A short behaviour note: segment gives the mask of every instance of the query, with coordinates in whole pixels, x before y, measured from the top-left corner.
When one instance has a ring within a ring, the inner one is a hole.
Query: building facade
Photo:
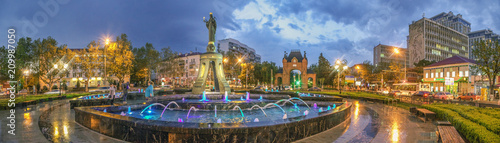
[[[109,71],[107,72],[108,76],[107,79],[104,78],[104,62],[103,60],[99,61],[98,65],[102,65],[95,69],[94,70],[94,75],[91,75],[88,77],[83,73],[80,65],[75,58],[77,58],[82,55],[78,55],[77,53],[82,50],[84,49],[71,49],[75,54],[75,56],[71,58],[68,59],[68,67],[66,67],[66,70],[68,70],[67,74],[63,75],[63,76],[60,81],[66,81],[66,85],[70,88],[76,88],[79,81],[80,83],[80,87],[86,87],[85,83],[88,79],[88,86],[91,87],[98,87],[109,86],[109,83],[104,81],[108,80],[110,80],[118,82],[120,80],[114,75],[109,73]],[[41,86],[46,86],[50,88],[55,85],[59,87],[59,80],[49,87],[42,80],[40,80]],[[125,83],[130,81],[130,75],[126,75],[123,79]],[[104,56],[100,53],[99,57],[104,58]],[[107,61],[108,65],[113,61]],[[61,68],[63,67],[58,67]]]
[[[471,53],[473,48],[474,43],[483,40],[483,41],[494,40],[500,41],[500,36],[495,33],[493,33],[493,31],[489,29],[482,29],[484,30],[480,30],[472,32],[471,32],[467,34],[469,38],[469,53]],[[469,54],[469,58],[471,59],[475,59],[475,57],[471,54]]]
[[[421,60],[436,61],[440,61],[445,59],[456,55],[468,58],[469,56],[469,43],[468,36],[461,32],[447,26],[441,24],[435,21],[424,17],[417,21],[412,22],[409,26],[409,34],[407,44],[409,55],[409,59],[410,63],[417,63]],[[413,68],[413,64],[409,65]]]
[[[470,32],[471,30],[471,23],[464,19],[463,19],[461,14],[454,15],[453,12],[449,11],[451,12],[445,13],[443,12],[437,15],[430,18],[430,20],[432,20],[442,25],[453,29],[461,33],[466,34]]]
[[[200,59],[201,53],[197,52],[190,52],[188,53],[183,53],[185,54],[179,53],[177,57],[177,58],[171,61],[165,61],[168,62],[177,62],[176,64],[181,67],[182,73],[181,71],[179,75],[169,75],[162,73],[160,73],[156,74],[156,75],[160,85],[171,85],[173,84],[187,87],[191,87],[196,79],[198,74],[199,69]]]
[[[244,58],[244,60],[249,62],[260,63],[261,61],[261,57],[260,55],[256,53],[255,49],[252,48],[242,43],[237,40],[230,38],[226,39],[220,40],[219,39],[217,48],[218,46],[219,53],[226,52],[230,51]]]
[[[425,83],[429,83],[430,85],[431,92],[449,92],[455,95],[466,93],[475,93],[474,88],[469,79],[471,75],[470,70],[475,63],[474,61],[464,57],[458,56],[454,56],[438,62],[430,65],[423,68],[424,72],[424,76],[422,81]]]
[[[387,63],[396,63],[404,66],[405,63],[407,68],[408,67],[409,67],[408,53],[406,48],[402,48],[394,46],[391,46],[379,44],[373,48],[373,64],[377,66],[378,64],[382,62]],[[397,49],[397,53],[396,51]]]
[[[308,83],[312,81],[312,87],[316,86],[316,75],[312,70],[308,69],[308,61],[306,56],[306,52],[304,52],[304,56],[303,57],[299,50],[292,50],[290,54],[287,55],[286,51],[282,60],[283,64],[283,68],[279,68],[279,69],[275,75],[275,79],[276,79],[274,84],[278,86],[292,86],[296,85],[296,87],[304,89],[308,88]]]

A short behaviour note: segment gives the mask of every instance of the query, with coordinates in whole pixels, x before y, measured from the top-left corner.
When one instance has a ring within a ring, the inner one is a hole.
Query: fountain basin
[[[169,120],[178,117],[182,117],[184,114],[173,117],[166,120],[145,119],[144,116],[123,116],[115,113],[127,110],[128,107],[117,106],[115,107],[79,107],[75,108],[75,120],[82,125],[100,133],[116,138],[133,142],[291,142],[323,131],[329,129],[350,118],[351,103],[346,107],[339,108],[341,110],[332,110],[319,113],[312,113],[312,111],[306,116],[296,115],[290,114],[287,119],[274,118],[271,120],[264,119],[264,117],[258,118],[259,122],[253,122],[254,118],[247,113],[249,117],[241,122],[228,122],[224,120],[220,123],[216,122],[215,117],[208,120],[196,120],[183,118],[183,122]],[[143,105],[135,105],[131,107],[132,111],[137,115],[137,111],[147,107],[144,103]],[[202,115],[206,112],[211,112],[214,110],[205,110],[201,109],[193,114],[193,118],[198,115]],[[320,107],[325,107],[334,103],[329,102],[315,102]],[[272,113],[282,115],[277,107],[271,107],[277,111],[271,111],[268,115]],[[227,110],[219,110],[218,115],[223,117],[225,112],[230,112]],[[237,111],[230,111],[234,113],[233,117],[240,118]],[[165,117],[174,115],[168,114],[170,110],[167,109]],[[259,109],[253,109],[255,114],[259,114]],[[186,112],[186,109],[180,109],[179,113]],[[301,106],[302,110],[308,107]],[[153,112],[159,111],[153,108]],[[102,112],[105,108],[108,112]],[[317,110],[312,107],[311,110]],[[176,106],[169,106],[173,108]]]

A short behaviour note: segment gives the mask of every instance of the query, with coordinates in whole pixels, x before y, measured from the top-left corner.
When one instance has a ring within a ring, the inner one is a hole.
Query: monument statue
[[[204,18],[203,22],[204,21],[209,32],[209,41],[207,47],[207,52],[200,56],[200,62],[198,76],[195,82],[192,90],[193,94],[201,94],[208,89],[208,94],[212,89],[216,91],[210,93],[218,93],[223,94],[226,92],[231,92],[229,85],[225,79],[225,75],[223,69],[223,58],[222,54],[218,53],[216,49],[215,42],[216,25],[216,21],[211,12],[210,17],[208,21]],[[207,85],[208,71],[212,71],[211,78],[213,75],[213,85]]]
[[[216,21],[212,14],[213,13],[210,13],[210,17],[208,21],[204,19],[205,24],[206,22],[206,26],[209,31],[209,42],[207,48],[207,52],[214,52],[216,51],[216,47],[214,45],[216,30],[217,26]]]

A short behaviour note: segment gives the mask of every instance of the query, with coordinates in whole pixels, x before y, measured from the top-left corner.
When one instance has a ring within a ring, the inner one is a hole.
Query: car
[[[254,88],[253,91],[264,91],[264,87],[260,86],[258,86]]]
[[[46,92],[43,94],[58,94],[62,91],[58,90],[54,90]],[[66,92],[61,92],[64,93]]]
[[[411,96],[423,98],[427,98],[432,94],[428,91],[418,91],[416,92]]]
[[[392,96],[397,96],[401,95],[401,92],[398,90],[391,90],[393,91],[389,92],[389,95]]]
[[[313,88],[309,88],[308,91],[321,91],[322,89],[318,87],[311,87]]]
[[[480,100],[481,96],[479,95],[477,95],[473,93],[465,93],[463,94],[458,96],[458,100],[468,100],[472,101],[476,100]]]
[[[89,90],[89,92],[108,92],[109,91],[109,87],[100,87],[96,89]]]
[[[432,96],[432,97],[436,99],[449,100],[453,99],[454,96],[450,93],[448,92],[438,92],[436,93]]]
[[[285,86],[284,85],[283,90],[292,90],[291,86]]]

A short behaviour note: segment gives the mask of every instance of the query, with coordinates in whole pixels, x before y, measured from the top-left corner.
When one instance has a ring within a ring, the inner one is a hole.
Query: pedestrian
[[[117,89],[115,89],[113,84],[111,84],[109,90],[108,98],[110,98],[111,102],[110,101],[111,105],[113,105],[115,97],[115,90]]]
[[[153,90],[153,84],[150,80],[148,83],[148,86],[145,92],[145,95],[147,99],[151,97],[151,98],[154,97]]]
[[[123,85],[123,94],[122,92],[123,96],[124,104],[128,103],[127,102],[127,97],[129,86],[129,82],[128,82],[124,84]]]

